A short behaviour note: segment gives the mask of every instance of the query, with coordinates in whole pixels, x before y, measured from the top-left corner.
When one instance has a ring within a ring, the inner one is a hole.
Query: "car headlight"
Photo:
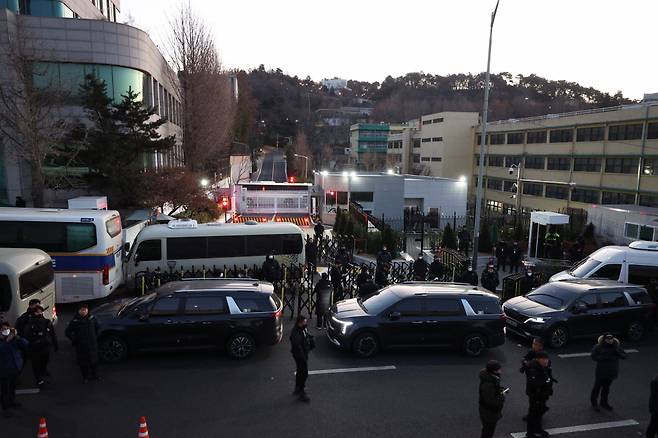
[[[354,323],[350,321],[342,321],[333,316],[332,317],[332,321],[339,325],[341,334],[345,335],[348,328],[349,327]]]
[[[532,317],[527,319],[526,319],[524,323],[527,324],[543,324],[547,322],[547,321],[551,319],[550,317]]]

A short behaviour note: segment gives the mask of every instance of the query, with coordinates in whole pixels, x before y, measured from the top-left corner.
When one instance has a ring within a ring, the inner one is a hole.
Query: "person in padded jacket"
[[[619,373],[619,359],[626,359],[626,354],[620,345],[620,341],[609,333],[599,337],[597,343],[591,353],[591,358],[596,362],[595,383],[591,393],[591,405],[594,410],[599,411],[599,393],[600,395],[600,407],[606,410],[612,411],[613,409],[608,401],[610,387],[612,383],[617,377]]]
[[[501,386],[501,364],[495,360],[491,360],[487,362],[485,369],[482,369],[479,374],[480,381],[479,390],[479,411],[482,427],[481,438],[493,438],[497,423],[502,417],[502,411],[505,399],[504,389]]]

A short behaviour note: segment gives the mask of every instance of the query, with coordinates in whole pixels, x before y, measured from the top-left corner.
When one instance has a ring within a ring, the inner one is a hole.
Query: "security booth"
[[[540,226],[549,227],[554,227],[560,225],[565,225],[569,224],[569,216],[564,214],[546,211],[537,211],[531,213],[528,241],[528,259],[531,259],[532,241],[533,231],[536,223],[537,227],[537,234],[535,239],[534,256],[535,261],[538,257],[539,241],[539,237],[541,229]]]

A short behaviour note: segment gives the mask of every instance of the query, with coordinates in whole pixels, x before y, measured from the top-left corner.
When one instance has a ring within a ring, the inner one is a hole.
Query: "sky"
[[[213,31],[224,66],[228,68],[253,69],[263,64],[268,68],[280,68],[286,73],[319,80],[332,77],[381,82],[388,74],[394,77],[417,71],[441,75],[485,71],[490,17],[496,0],[276,0],[188,0]],[[528,75],[532,73],[551,79],[572,81],[612,93],[621,90],[626,97],[640,99],[644,93],[658,92],[658,54],[655,34],[658,0],[501,0],[495,22],[491,71]],[[166,40],[169,19],[174,18],[180,0],[121,0],[122,18],[147,31],[160,46]]]

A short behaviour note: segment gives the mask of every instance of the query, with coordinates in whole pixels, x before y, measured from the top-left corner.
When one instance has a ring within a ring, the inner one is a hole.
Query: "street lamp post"
[[[305,171],[304,176],[305,174],[305,180],[307,180],[307,175],[309,158],[310,157],[298,154],[294,154],[295,157],[301,158],[305,159]]]
[[[498,0],[495,8],[491,15],[490,30],[490,35],[488,49],[488,55],[483,109],[483,128],[481,136],[479,159],[478,181],[476,199],[476,208],[474,221],[473,244],[473,258],[472,262],[473,270],[477,272],[478,256],[478,249],[480,229],[480,216],[482,212],[483,182],[485,146],[486,142],[488,113],[488,107],[490,84],[490,68],[493,28],[498,6],[500,0]]]

